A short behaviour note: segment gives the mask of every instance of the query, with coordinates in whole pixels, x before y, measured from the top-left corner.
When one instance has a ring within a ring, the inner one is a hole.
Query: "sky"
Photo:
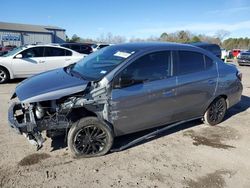
[[[14,0],[8,1],[6,0],[1,2],[0,9],[0,21],[18,23],[44,25],[52,25],[61,27],[66,29],[66,33],[70,38],[74,33],[83,38],[97,38],[104,34],[111,32],[114,35],[121,35],[127,38],[145,38],[153,36],[159,37],[164,32],[168,33],[183,30],[187,30],[195,34],[204,34],[212,36],[219,30],[225,30],[230,32],[229,37],[250,37],[250,0],[158,0],[75,0],[43,0],[39,1],[33,0]]]

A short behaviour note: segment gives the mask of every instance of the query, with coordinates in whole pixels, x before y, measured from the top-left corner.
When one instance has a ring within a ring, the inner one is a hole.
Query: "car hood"
[[[61,69],[57,69],[39,74],[31,77],[21,82],[16,88],[15,93],[21,102],[26,103],[38,102],[43,101],[60,99],[61,98],[68,95],[80,92],[86,89],[87,85],[89,81],[84,80],[76,77],[74,77],[65,72],[64,68],[59,68]]]

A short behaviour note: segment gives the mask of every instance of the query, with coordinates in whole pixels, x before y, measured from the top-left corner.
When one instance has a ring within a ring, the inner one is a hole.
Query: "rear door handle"
[[[70,61],[72,59],[65,59],[65,61]]]
[[[45,63],[45,61],[44,60],[40,60],[39,63]]]

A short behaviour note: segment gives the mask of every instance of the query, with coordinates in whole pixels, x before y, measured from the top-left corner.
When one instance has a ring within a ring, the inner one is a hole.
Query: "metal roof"
[[[34,32],[51,33],[50,29],[51,30],[58,30],[65,31],[65,29],[59,27],[53,26],[34,25],[27,24],[11,23],[4,22],[0,22],[0,30],[15,31],[19,31],[28,32],[26,31]]]

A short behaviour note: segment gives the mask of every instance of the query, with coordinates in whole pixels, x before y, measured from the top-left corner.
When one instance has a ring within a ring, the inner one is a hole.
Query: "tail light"
[[[237,71],[236,75],[239,80],[242,81],[242,73],[238,71]]]

